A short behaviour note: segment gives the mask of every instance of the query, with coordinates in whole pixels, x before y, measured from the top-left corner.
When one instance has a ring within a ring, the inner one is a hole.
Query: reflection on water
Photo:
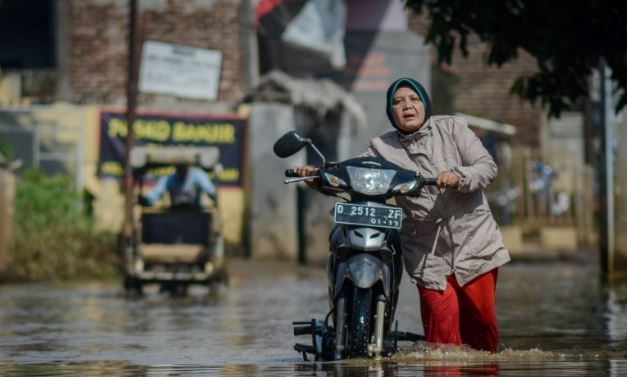
[[[50,363],[35,365],[5,365],[0,368],[4,376],[54,376],[58,375],[71,376],[210,376],[214,375],[225,376],[317,376],[362,377],[404,376],[408,377],[423,376],[430,377],[485,376],[624,376],[627,371],[627,362],[623,360],[549,361],[536,362],[532,361],[518,362],[510,361],[485,363],[452,360],[447,362],[420,362],[406,363],[386,361],[362,361],[358,363],[335,362],[327,363],[238,364],[218,366],[194,365],[182,365],[170,366],[164,365],[144,366],[128,364],[121,362]]]
[[[596,262],[513,263],[502,268],[499,274],[497,311],[501,332],[500,352],[493,354],[455,347],[436,347],[422,343],[407,346],[391,358],[382,360],[364,360],[323,363],[304,362],[292,348],[295,339],[292,334],[291,321],[325,317],[327,305],[325,273],[317,269],[300,269],[288,264],[236,261],[231,265],[232,285],[219,294],[208,296],[203,289],[192,291],[189,297],[173,298],[158,293],[156,289],[139,299],[125,298],[117,283],[0,285],[0,375],[14,376],[83,375],[120,375],[335,376],[464,376],[468,375],[531,376],[627,375],[627,316],[623,312],[627,304],[627,287],[605,289],[598,284]],[[397,316],[401,329],[421,332],[417,291],[404,279]]]

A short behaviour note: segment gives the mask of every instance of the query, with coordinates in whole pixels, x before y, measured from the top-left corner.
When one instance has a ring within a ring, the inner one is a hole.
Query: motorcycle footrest
[[[299,344],[298,343],[294,345],[294,348],[297,352],[302,353],[309,353],[315,355],[317,354],[317,352],[315,348],[313,346],[309,345]]]
[[[295,336],[304,335],[310,335],[316,331],[316,329],[309,324],[300,326],[293,328],[293,332]]]
[[[292,325],[296,326],[309,325],[311,324],[311,321],[294,321],[293,320]]]
[[[295,321],[291,323],[294,325],[293,332],[295,336],[303,335],[307,335],[318,334],[326,330],[326,327],[322,323],[322,322],[315,319],[311,319],[313,320],[307,322],[303,321]]]

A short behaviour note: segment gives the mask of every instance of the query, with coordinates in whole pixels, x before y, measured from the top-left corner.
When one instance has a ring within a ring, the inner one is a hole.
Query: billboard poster
[[[220,153],[220,159],[223,169],[218,176],[218,183],[223,186],[230,186],[241,187],[243,183],[245,147],[245,131],[246,119],[235,115],[229,115],[162,113],[143,113],[139,112],[133,126],[136,139],[136,145],[148,145],[156,147],[169,146],[192,146],[196,147],[209,146],[219,147]],[[121,178],[124,174],[123,162],[125,147],[125,141],[128,131],[125,112],[119,111],[107,111],[103,110],[100,114],[100,146],[98,166],[98,177],[108,177]],[[154,172],[153,177],[170,173],[169,169],[161,169]]]

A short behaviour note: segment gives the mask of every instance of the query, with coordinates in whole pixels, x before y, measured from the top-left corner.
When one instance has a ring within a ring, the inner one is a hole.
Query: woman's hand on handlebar
[[[310,176],[314,175],[317,171],[318,169],[315,167],[311,165],[305,165],[303,166],[298,166],[293,169],[299,176],[303,177]]]
[[[436,183],[438,187],[443,188],[447,188],[458,189],[461,178],[459,174],[453,171],[444,171],[439,173],[436,179]]]
[[[293,169],[292,170],[302,177],[312,176],[316,174],[316,173],[319,169],[311,165],[306,165],[302,166],[298,166]],[[312,180],[306,180],[305,183],[310,186],[313,187],[316,181]]]

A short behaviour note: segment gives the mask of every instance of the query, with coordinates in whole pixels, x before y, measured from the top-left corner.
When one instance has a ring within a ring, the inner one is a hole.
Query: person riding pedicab
[[[203,170],[195,167],[191,167],[186,164],[177,164],[175,167],[175,172],[170,175],[162,177],[159,179],[153,189],[146,195],[140,196],[139,201],[140,205],[145,206],[151,206],[163,197],[167,190],[169,194],[171,208],[177,209],[181,208],[202,209],[202,192],[215,202],[217,201],[216,189],[214,185]]]
[[[421,84],[410,78],[400,78],[391,84],[386,93],[386,113],[391,124],[395,129],[372,139],[368,150],[363,156],[380,157],[407,169],[415,170],[425,177],[436,177],[437,186],[425,187],[420,197],[397,197],[396,201],[406,215],[400,233],[402,249],[406,269],[419,291],[421,313],[426,341],[439,344],[468,345],[475,349],[497,352],[499,336],[495,311],[497,273],[499,267],[511,259],[502,241],[502,236],[482,190],[496,178],[497,167],[493,159],[477,137],[469,128],[466,119],[456,116],[432,116],[429,96]],[[307,164],[295,169],[300,176],[311,176],[316,169]]]

